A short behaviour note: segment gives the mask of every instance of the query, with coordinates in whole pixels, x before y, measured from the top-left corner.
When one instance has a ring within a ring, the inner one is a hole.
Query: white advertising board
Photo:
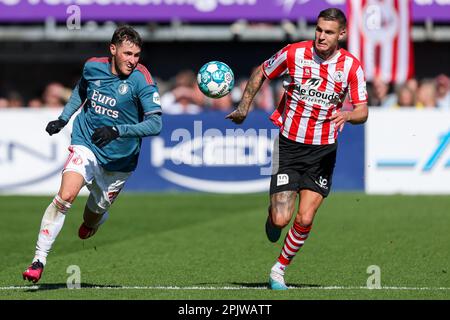
[[[52,195],[57,193],[60,185],[61,177],[61,171],[69,154],[68,149],[70,142],[71,122],[59,133],[51,136],[44,130],[48,122],[57,119],[62,109],[23,109],[6,109],[0,110],[0,194],[19,194]]]
[[[450,112],[437,110],[417,110],[413,109],[401,110],[378,110],[371,107],[368,121],[366,125],[365,150],[365,175],[366,179],[365,186],[366,192],[372,194],[392,194],[396,193],[409,194],[450,194]]]

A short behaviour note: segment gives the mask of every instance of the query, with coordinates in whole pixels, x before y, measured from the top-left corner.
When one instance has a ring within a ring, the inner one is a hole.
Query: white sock
[[[33,262],[38,260],[45,265],[47,256],[50,250],[64,223],[66,211],[71,208],[71,204],[63,200],[57,195],[56,195],[51,204],[47,208],[42,219],[36,247],[35,258],[34,256]]]
[[[284,275],[285,271],[285,270],[287,266],[286,266],[282,264],[281,264],[278,260],[273,267],[272,266],[271,271],[275,272],[279,274]]]

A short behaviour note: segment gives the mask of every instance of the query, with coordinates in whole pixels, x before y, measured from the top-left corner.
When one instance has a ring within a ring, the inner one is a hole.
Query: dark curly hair
[[[111,40],[111,44],[118,45],[122,44],[125,41],[129,41],[134,44],[140,48],[142,48],[143,41],[139,34],[135,29],[128,25],[122,25],[117,28],[114,33]]]

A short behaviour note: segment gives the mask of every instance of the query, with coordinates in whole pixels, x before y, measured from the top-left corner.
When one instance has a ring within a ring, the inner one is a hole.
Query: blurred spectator
[[[417,96],[417,107],[422,108],[436,107],[436,89],[435,84],[433,80],[432,80],[427,79],[422,81],[418,89]]]
[[[239,79],[235,79],[235,85],[233,89],[231,90],[230,95],[235,109],[238,105],[241,99],[246,85],[248,81],[248,79],[244,79],[243,78]]]
[[[258,92],[253,101],[250,110],[257,109],[262,110],[268,112],[272,112],[278,104],[279,100],[274,100],[276,99],[274,95],[273,90],[269,81],[265,81]],[[236,84],[231,93],[232,102],[236,108],[239,103],[248,81],[248,79],[240,79],[236,81]],[[284,90],[281,91],[284,92]]]
[[[397,102],[396,107],[414,107],[416,106],[415,95],[414,93],[409,86],[405,83],[398,88],[397,93]]]
[[[211,99],[209,105],[209,110],[214,111],[231,112],[233,109],[233,102],[232,98],[230,94],[218,99]]]
[[[0,109],[5,108],[9,107],[8,106],[8,100],[6,98],[0,97]]]
[[[279,103],[280,102],[284,95],[286,90],[285,89],[282,81],[276,81],[274,86],[275,86],[274,92],[275,91],[274,101],[276,105],[277,107]]]
[[[156,76],[154,76],[154,80],[157,84],[159,90],[159,94],[162,95],[168,91],[170,90],[169,85],[166,80],[165,82],[163,79]]]
[[[255,98],[255,108],[258,109],[268,112],[272,112],[275,108],[274,95],[271,85],[269,81],[265,81],[262,86]]]
[[[204,107],[206,104],[207,98],[200,90],[198,86],[196,80],[192,89],[192,96],[194,103],[200,106],[200,107]]]
[[[39,108],[43,107],[43,103],[42,103],[41,99],[38,98],[34,98],[28,101],[28,107],[31,108]]]
[[[195,101],[192,88],[184,86],[180,86],[171,91],[171,94],[173,94],[175,101],[169,104],[163,105],[163,112],[166,114],[171,114],[175,115],[180,114],[196,114],[201,113],[202,109],[199,105],[195,104]]]
[[[63,107],[70,97],[71,91],[70,89],[65,88],[62,84],[57,82],[54,82],[47,85],[44,92],[42,97],[43,101],[43,105],[46,107]]]
[[[385,82],[379,77],[378,77],[373,80],[372,85],[368,87],[369,102],[369,106],[390,107],[394,106],[396,103],[396,94],[389,93],[390,89],[389,84]]]
[[[182,70],[173,78],[172,85],[160,79],[158,81],[162,93],[161,102],[165,114],[196,114],[201,112],[206,108],[213,111],[231,112],[239,103],[248,80],[244,78],[236,79],[236,84],[231,93],[221,99],[212,99],[205,96],[198,88],[195,73],[191,70]],[[444,110],[450,110],[450,78],[444,74],[440,74],[434,79],[427,79],[420,82],[415,78],[409,79],[397,88],[395,94],[390,93],[390,86],[378,77],[368,86],[369,106],[394,107],[414,107],[418,108],[435,107]],[[25,107],[35,108],[48,107],[63,107],[71,95],[71,89],[65,88],[60,82],[52,82],[46,86],[41,98],[33,98],[26,103],[20,92],[13,90],[3,90],[0,96],[0,108]],[[253,102],[252,109],[259,109],[271,113],[278,104],[282,97],[284,90],[282,81],[270,83],[265,81]],[[345,101],[344,108],[350,105]]]
[[[191,113],[197,113],[201,111],[201,106],[205,105],[206,98],[198,88],[195,73],[191,70],[182,70],[175,77],[173,89],[161,95],[161,104],[164,112],[168,114],[178,114],[186,112]],[[181,98],[182,105],[173,106],[180,102]],[[189,106],[191,107],[186,108],[187,105],[195,105],[196,107]],[[189,103],[184,100],[188,97]],[[196,110],[200,109],[200,111]]]
[[[22,97],[17,91],[9,91],[11,92],[7,93],[6,97],[0,97],[0,108],[11,108],[24,107],[25,105],[24,99]]]
[[[440,74],[436,79],[436,99],[437,107],[441,109],[450,110],[450,81],[449,77],[444,74]]]
[[[24,100],[20,94],[16,91],[12,91],[8,94],[7,99],[8,97],[8,107],[12,108],[23,107],[25,106],[25,104]]]
[[[411,78],[407,80],[406,80],[405,84],[413,93],[415,98],[419,85],[418,82],[416,78]]]

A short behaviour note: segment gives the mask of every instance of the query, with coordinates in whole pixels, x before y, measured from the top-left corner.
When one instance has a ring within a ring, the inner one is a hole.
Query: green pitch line
[[[269,243],[264,233],[268,196],[264,194],[240,195],[174,194],[122,194],[110,211],[111,217],[93,238],[85,241],[79,240],[77,234],[86,197],[77,199],[66,219],[66,223],[49,257],[44,275],[37,286],[22,280],[21,273],[31,261],[42,214],[52,197],[0,197],[1,226],[0,299],[282,299],[450,299],[450,281],[448,255],[450,251],[449,215],[450,199],[444,196],[369,196],[357,193],[334,193],[325,201],[316,218],[310,237],[287,271],[286,282],[292,289],[285,292],[275,292],[265,289],[269,271],[280,251],[286,230],[278,243]],[[67,289],[68,268],[74,265],[80,268],[82,289]],[[379,266],[381,289],[367,289],[368,266]]]

